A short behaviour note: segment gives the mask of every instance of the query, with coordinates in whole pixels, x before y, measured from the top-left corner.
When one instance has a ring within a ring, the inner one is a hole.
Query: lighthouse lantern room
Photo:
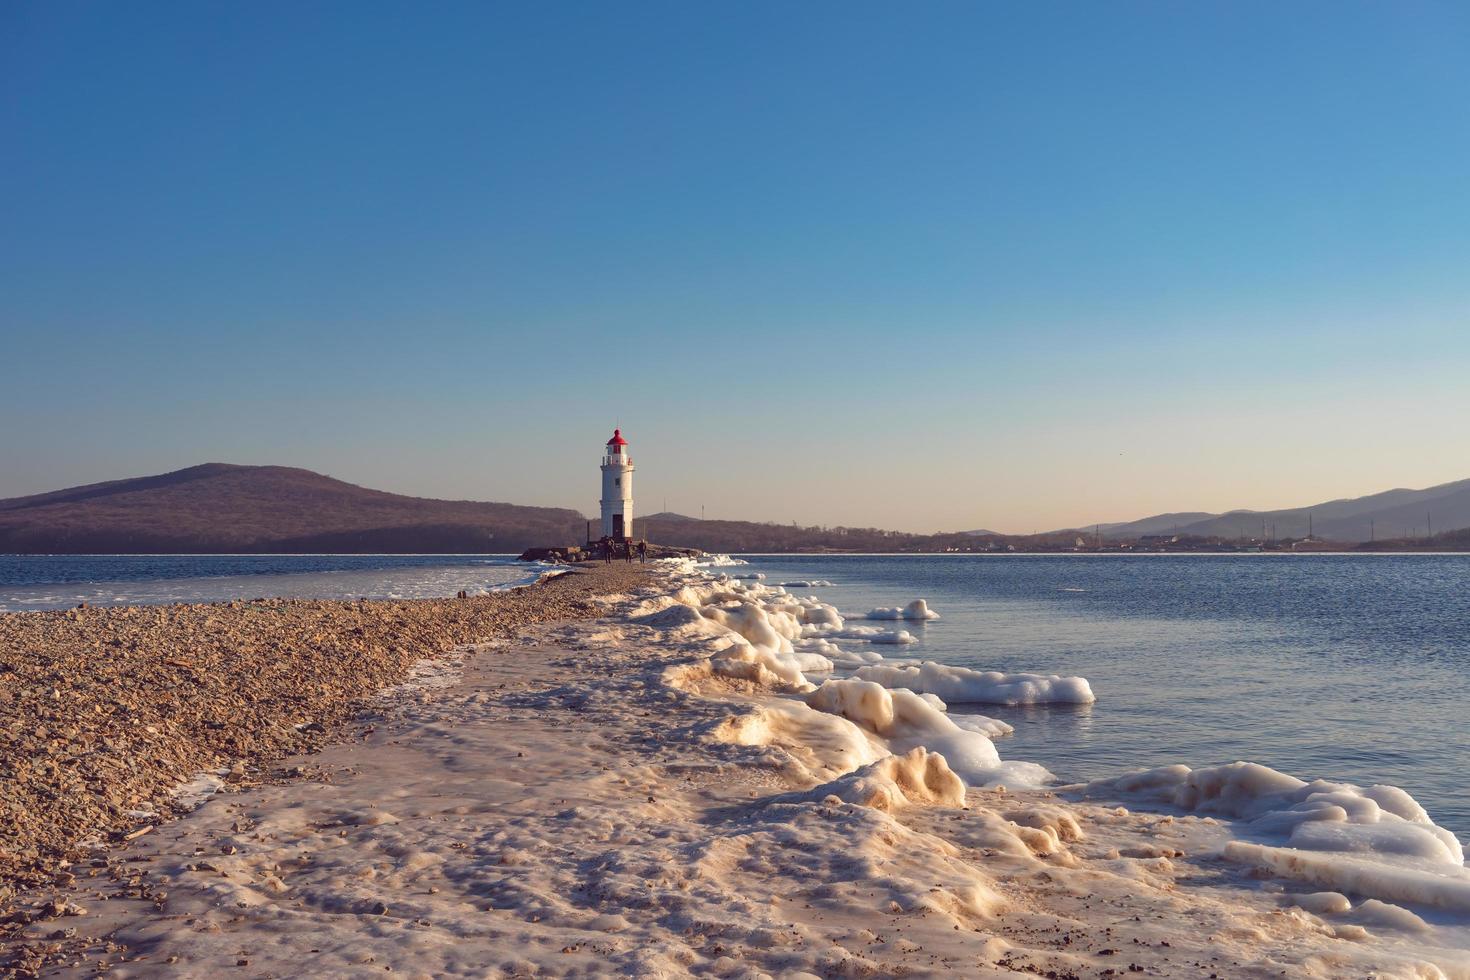
[[[602,517],[602,537],[622,541],[633,539],[633,516],[632,477],[634,466],[627,450],[627,441],[621,436],[620,429],[615,429],[612,438],[607,442],[601,463],[602,481],[601,513]]]

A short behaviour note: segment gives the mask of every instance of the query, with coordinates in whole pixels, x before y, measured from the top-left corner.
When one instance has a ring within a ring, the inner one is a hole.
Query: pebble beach
[[[7,917],[25,919],[25,896],[38,886],[73,881],[75,862],[91,856],[82,844],[134,839],[180,808],[179,787],[211,773],[236,787],[288,775],[271,767],[282,759],[317,748],[375,692],[402,682],[414,664],[469,642],[491,640],[535,623],[584,617],[598,609],[589,598],[623,588],[642,574],[639,567],[620,565],[582,567],[529,588],[463,599],[396,601],[310,601],[275,599],[194,605],[99,607],[0,615],[0,870]]]

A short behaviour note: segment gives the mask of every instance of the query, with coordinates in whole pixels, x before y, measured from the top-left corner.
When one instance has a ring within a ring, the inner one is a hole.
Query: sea
[[[950,705],[951,713],[1001,717],[1016,730],[996,743],[1004,759],[1040,762],[1069,783],[1172,762],[1198,766],[1250,759],[1301,777],[1401,786],[1425,806],[1438,824],[1470,839],[1470,555],[1156,555],[743,556],[749,564],[712,570],[754,576],[833,604],[850,617],[924,597],[942,618],[926,623],[894,623],[918,636],[911,646],[879,648],[886,658],[926,659],[975,668],[1085,676],[1098,697],[1090,707]],[[270,555],[266,556],[0,556],[0,612],[98,604],[219,601],[257,597],[412,598],[486,592],[528,583],[546,570],[503,555],[409,556]]]
[[[219,602],[240,599],[285,597],[327,599],[406,599],[454,596],[461,590],[476,595],[532,583],[547,570],[546,566],[516,561],[514,555],[100,555],[74,556],[38,555],[0,555],[0,613],[65,608],[80,604],[101,605]]]
[[[1078,675],[1088,678],[1098,701],[1091,706],[949,706],[952,714],[984,714],[1012,723],[1015,733],[996,742],[1003,759],[1040,762],[1068,783],[1178,762],[1196,767],[1241,760],[1258,762],[1303,778],[1401,786],[1440,824],[1470,842],[1470,554],[1152,555],[746,556],[751,565],[723,571],[761,575],[795,593],[816,595],[850,615],[923,597],[942,618],[926,623],[896,623],[920,638],[910,646],[878,648],[885,658],[927,659],[974,668]]]

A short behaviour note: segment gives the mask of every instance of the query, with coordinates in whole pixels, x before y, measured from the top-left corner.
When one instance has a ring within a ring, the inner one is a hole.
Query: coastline
[[[1455,933],[1384,900],[1336,897],[1223,855],[1234,839],[1227,818],[1155,802],[1119,804],[1128,787],[987,786],[984,757],[971,759],[965,780],[929,746],[904,747],[869,708],[904,701],[863,687],[851,701],[824,703],[805,676],[846,641],[819,605],[682,564],[620,595],[590,598],[576,621],[548,617],[520,623],[393,693],[391,701],[310,759],[307,777],[243,787],[106,855],[106,864],[55,895],[88,914],[24,926],[26,942],[93,971],[103,957],[115,975],[198,975],[229,967],[251,975],[602,975],[916,975],[1203,976],[1470,975]],[[828,623],[826,648],[787,636],[803,620]],[[539,602],[562,578],[522,594]],[[958,748],[980,743],[949,733]]]
[[[492,639],[529,623],[592,614],[591,596],[620,587],[627,570],[570,576],[549,570],[535,584],[465,599],[417,600],[324,600],[270,599],[203,604],[94,607],[0,614],[0,772],[0,881],[37,885],[53,877],[58,862],[77,858],[83,840],[130,834],[175,810],[174,787],[211,771],[235,784],[252,781],[274,762],[321,745],[330,727],[351,716],[364,699],[405,679],[414,664],[468,642]]]

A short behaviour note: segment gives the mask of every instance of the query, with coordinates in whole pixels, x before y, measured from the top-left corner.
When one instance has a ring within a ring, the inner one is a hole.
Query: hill
[[[303,469],[210,463],[156,476],[119,480],[0,501],[0,553],[272,553],[317,552],[380,553],[520,552],[529,548],[567,545],[583,541],[586,530],[584,515],[568,509],[410,497],[364,488]],[[873,529],[802,527],[742,521],[706,521],[671,512],[636,520],[637,534],[651,541],[712,551],[922,551],[958,548],[983,550],[991,541],[969,534],[917,535]]]
[[[528,548],[567,545],[584,541],[585,517],[574,510],[404,496],[358,486],[304,469],[210,463],[160,475],[112,481],[0,501],[0,553],[278,553],[311,552],[382,553],[520,552]],[[801,527],[740,521],[705,521],[672,512],[637,520],[637,534],[655,542],[714,551],[914,551],[985,547],[987,541],[967,535],[914,535],[875,529]]]
[[[1470,527],[1435,534],[1429,538],[1415,538],[1379,539],[1372,543],[1360,545],[1360,550],[1393,552],[1394,551],[1435,551],[1470,552]]]
[[[0,553],[275,553],[308,552],[389,553],[512,552],[580,543],[585,537],[585,517],[572,509],[411,497],[364,488],[303,469],[211,463],[156,476],[119,480],[0,501]],[[1303,538],[1311,512],[1315,537],[1350,544],[1367,540],[1370,523],[1384,547],[1463,548],[1462,536],[1441,535],[1433,542],[1422,541],[1426,510],[1441,531],[1470,526],[1469,480],[1422,490],[1400,490],[1284,511],[1164,514],[1138,521],[1101,526],[1110,550],[1144,535],[1179,532],[1193,550],[1232,549],[1238,537],[1259,537],[1263,522],[1281,538]],[[870,528],[812,527],[743,521],[704,520],[666,511],[636,520],[636,534],[653,542],[718,552],[819,552],[1070,551],[1092,541],[1092,528],[1011,537],[981,530],[925,535]]]
[[[872,528],[824,527],[726,520],[698,520],[675,514],[657,514],[637,520],[638,534],[652,541],[715,552],[737,553],[826,552],[926,552],[1003,550],[1008,543],[1018,549],[1029,548],[1054,549],[1072,544],[1073,535],[1003,536],[987,532],[953,532],[923,535]]]
[[[0,501],[0,552],[32,553],[425,552],[514,552],[537,543],[582,540],[583,515],[568,509],[410,497],[363,488],[304,469],[212,463],[151,477],[113,481]]]
[[[1127,539],[1149,534],[1177,533],[1192,536],[1229,538],[1261,536],[1263,525],[1270,536],[1273,526],[1276,538],[1304,538],[1310,529],[1316,538],[1349,543],[1367,542],[1371,539],[1406,538],[1424,534],[1429,523],[1443,530],[1470,527],[1470,479],[1418,490],[1401,488],[1356,498],[1345,498],[1302,507],[1267,511],[1238,510],[1220,514],[1198,513],[1162,514],[1136,521],[1101,525],[1101,533],[1112,540]]]

